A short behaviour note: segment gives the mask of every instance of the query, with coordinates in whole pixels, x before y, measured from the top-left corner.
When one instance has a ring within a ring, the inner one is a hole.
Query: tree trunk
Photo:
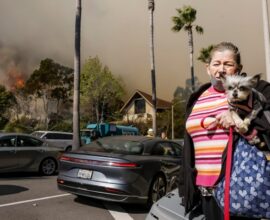
[[[188,31],[188,40],[190,52],[190,62],[191,78],[191,82],[192,92],[196,91],[195,90],[195,83],[194,70],[193,55],[194,51],[193,53],[193,39],[192,26]]]
[[[49,121],[48,117],[49,117],[48,111],[49,111],[48,105],[49,107],[49,102],[47,96],[48,95],[42,95],[41,99],[42,99],[43,104],[44,114],[45,119],[44,120],[45,130],[48,130],[48,125]]]
[[[81,25],[81,0],[77,0],[76,6],[77,6],[76,12],[75,27],[75,45],[74,66],[74,87],[73,106],[73,149],[78,149],[80,145],[80,45]]]
[[[155,8],[155,4],[154,0],[149,0],[148,3],[149,14],[150,22],[150,53],[151,67],[151,71],[152,89],[152,96],[153,108],[152,113],[153,111],[152,119],[152,123],[154,135],[154,137],[156,136],[157,132],[156,113],[157,113],[156,106],[156,84],[155,69],[155,65],[154,46],[154,30],[153,17],[153,13]]]
[[[96,102],[95,110],[96,114],[96,119],[97,125],[100,121],[100,115],[99,106],[99,102],[100,101]]]
[[[102,102],[101,111],[101,115],[100,120],[102,124],[104,121],[104,112],[105,104],[103,100]]]

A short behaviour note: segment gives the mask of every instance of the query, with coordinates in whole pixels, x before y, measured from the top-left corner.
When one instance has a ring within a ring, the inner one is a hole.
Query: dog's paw
[[[250,143],[248,144],[259,146],[257,147],[261,147],[260,148],[265,146],[265,142],[262,142],[258,136],[254,136],[251,140],[247,141]]]
[[[246,126],[249,126],[251,122],[252,121],[248,118],[245,118],[243,122]]]
[[[248,131],[248,127],[245,123],[241,122],[242,123],[236,124],[236,126],[238,129],[239,133],[244,134]]]
[[[265,142],[261,142],[257,145],[261,148],[262,148],[266,145]]]
[[[248,144],[255,145],[256,145],[260,143],[260,139],[256,138],[254,138],[248,141],[250,143]]]

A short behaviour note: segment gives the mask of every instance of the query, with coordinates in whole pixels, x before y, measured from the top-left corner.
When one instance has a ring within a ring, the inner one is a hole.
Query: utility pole
[[[264,38],[264,42],[265,54],[266,72],[266,79],[269,83],[270,81],[270,46],[269,29],[269,22],[268,9],[268,5],[267,0],[262,0],[262,6],[263,16],[263,20]]]

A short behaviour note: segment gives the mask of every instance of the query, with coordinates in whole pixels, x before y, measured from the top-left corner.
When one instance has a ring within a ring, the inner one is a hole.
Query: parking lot
[[[89,220],[93,219],[104,220],[111,220],[115,219],[120,220],[144,220],[149,210],[144,207],[145,206],[134,204],[121,204],[105,202],[93,199],[79,198],[76,196],[58,190],[56,183],[57,176],[52,176],[48,177],[44,176],[40,176],[34,173],[29,173],[25,174],[9,174],[7,175],[1,174],[0,181],[0,220],[41,220],[50,219],[59,220],[63,219],[68,220],[74,220],[78,219],[83,220]]]

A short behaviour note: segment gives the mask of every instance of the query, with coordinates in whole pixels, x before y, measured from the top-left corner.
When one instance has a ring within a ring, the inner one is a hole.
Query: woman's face
[[[218,80],[220,80],[220,76],[223,74],[224,75],[231,75],[235,74],[240,71],[241,71],[241,66],[240,66],[236,63],[234,54],[232,51],[228,50],[223,50],[225,51],[217,51],[213,53],[211,62],[210,63],[206,65],[207,69],[207,72],[209,76]]]

